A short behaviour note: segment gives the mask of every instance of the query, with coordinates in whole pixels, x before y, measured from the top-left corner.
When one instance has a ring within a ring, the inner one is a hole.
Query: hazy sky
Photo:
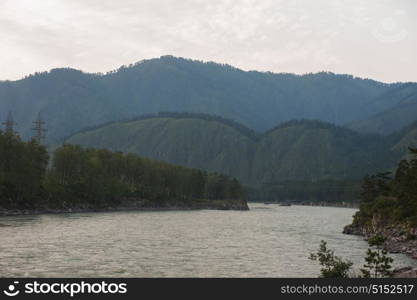
[[[71,67],[90,72],[103,72],[144,59],[168,54],[189,58],[227,63],[246,70],[304,73],[326,70],[386,81],[417,81],[417,1],[412,0],[250,0],[35,0],[0,0],[0,79],[18,79],[27,74],[59,67]]]

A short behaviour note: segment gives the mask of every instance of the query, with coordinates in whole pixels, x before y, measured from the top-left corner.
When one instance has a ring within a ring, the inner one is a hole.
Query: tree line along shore
[[[360,197],[360,204],[358,212],[354,215],[353,222],[344,228],[344,233],[362,235],[369,239],[377,235],[383,236],[384,240],[383,246],[391,252],[398,253],[405,253],[417,260],[417,148],[409,148],[410,153],[408,158],[402,159],[399,163],[393,175],[389,172],[368,176],[363,179],[362,190]]]
[[[24,141],[14,133],[0,131],[0,212],[4,215],[22,212],[32,213],[43,212],[58,212],[96,210],[108,210],[125,208],[130,209],[186,208],[191,209],[207,208],[218,209],[248,209],[243,188],[237,180],[217,173],[212,173],[148,159],[135,155],[101,149],[92,149],[66,144],[56,149],[50,157],[46,148],[35,139]]]

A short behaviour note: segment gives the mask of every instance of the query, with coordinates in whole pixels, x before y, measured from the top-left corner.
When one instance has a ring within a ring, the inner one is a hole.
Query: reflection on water
[[[360,237],[341,234],[343,226],[349,223],[355,210],[343,208],[292,206],[284,207],[276,205],[250,204],[251,211],[216,211],[212,210],[194,211],[136,212],[92,213],[11,217],[0,217],[0,276],[11,277],[201,277],[316,277],[319,271],[319,266],[308,259],[308,254],[316,250],[321,239],[326,240],[330,248],[335,249],[337,255],[351,259],[358,266],[362,264],[367,245]],[[403,255],[393,255],[398,265],[417,265],[417,262]]]

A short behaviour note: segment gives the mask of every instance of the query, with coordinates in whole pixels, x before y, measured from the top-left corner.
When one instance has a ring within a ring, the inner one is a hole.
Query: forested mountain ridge
[[[378,98],[374,104],[391,102],[394,106],[372,116],[364,120],[355,121],[347,125],[347,127],[359,132],[366,133],[377,133],[385,135],[388,135],[397,131],[417,120],[417,85],[413,83],[408,83],[398,87]]]
[[[223,174],[239,174],[240,180],[249,181],[249,174],[251,167],[249,158],[255,151],[256,140],[255,135],[249,135],[239,127],[230,125],[212,118],[202,118],[188,114],[184,117],[180,117],[181,114],[168,113],[126,122],[118,122],[91,130],[81,132],[69,138],[65,142],[76,144],[89,147],[104,148],[116,151],[136,153],[149,158],[170,162],[181,165],[219,172]]]
[[[256,185],[293,180],[309,181],[343,179],[359,179],[366,174],[391,168],[406,150],[401,149],[399,145],[404,138],[413,131],[411,127],[401,135],[386,137],[376,135],[360,134],[348,129],[319,121],[302,120],[285,122],[263,134],[255,134],[241,125],[220,121],[214,117],[200,115],[166,113],[130,121],[112,123],[105,126],[81,132],[69,138],[66,142],[87,147],[107,148],[115,151],[132,152],[151,158],[186,166],[219,172],[237,178],[246,185]]]
[[[67,139],[67,142],[87,147],[106,148],[116,151],[131,152],[155,159],[190,167],[217,172],[238,178],[246,187],[250,199],[272,200],[349,201],[357,199],[360,187],[360,180],[364,175],[382,171],[393,170],[397,160],[405,156],[408,147],[417,143],[417,122],[394,134],[383,136],[371,134],[361,134],[345,128],[320,121],[296,120],[285,122],[264,133],[256,133],[242,125],[226,119],[202,114],[161,113],[126,121],[122,121],[84,130]]]
[[[391,149],[397,152],[402,153],[406,153],[408,148],[413,147],[413,148],[417,148],[417,121],[416,121],[401,130],[391,135],[390,134],[390,138],[393,142],[393,145]]]
[[[314,74],[298,75],[283,73],[244,71],[227,65],[208,63],[169,56],[142,61],[105,74],[88,74],[72,69],[54,69],[49,72],[37,73],[21,80],[0,82],[0,110],[2,120],[10,110],[18,124],[17,128],[23,138],[29,138],[32,123],[39,111],[48,127],[47,143],[55,143],[83,128],[100,124],[162,111],[202,113],[215,114],[241,123],[256,131],[265,131],[279,123],[293,119],[317,119],[337,124],[343,124],[366,119],[371,116],[396,106],[402,96],[398,89],[405,84],[386,84],[371,80],[324,72]],[[389,101],[375,101],[388,94]]]

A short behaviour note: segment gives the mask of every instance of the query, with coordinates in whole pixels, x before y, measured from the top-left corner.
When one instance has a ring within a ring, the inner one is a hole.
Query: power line
[[[13,135],[15,133],[14,130],[14,126],[17,125],[14,121],[13,118],[12,113],[9,111],[6,121],[1,124],[5,126],[5,133],[8,134]]]
[[[38,115],[37,119],[33,122],[34,126],[33,125],[32,129],[35,133],[33,137],[36,141],[40,144],[45,137],[45,132],[47,131],[44,127],[45,123],[41,118],[41,116],[39,112]]]

